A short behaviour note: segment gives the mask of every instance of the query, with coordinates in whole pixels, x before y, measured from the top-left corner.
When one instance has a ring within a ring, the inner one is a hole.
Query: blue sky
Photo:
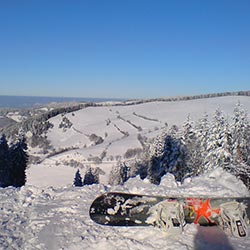
[[[24,95],[47,96],[127,98],[145,98],[245,90],[250,90],[250,0],[211,0],[207,1],[177,0],[78,0],[69,1],[61,0],[10,0],[0,2],[0,95]]]

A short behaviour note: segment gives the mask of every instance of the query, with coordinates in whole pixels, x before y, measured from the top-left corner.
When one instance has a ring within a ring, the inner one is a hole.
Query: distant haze
[[[0,96],[0,108],[29,108],[43,106],[51,103],[74,102],[97,102],[115,100],[115,99],[96,98],[92,98],[62,97],[46,97],[26,96]]]

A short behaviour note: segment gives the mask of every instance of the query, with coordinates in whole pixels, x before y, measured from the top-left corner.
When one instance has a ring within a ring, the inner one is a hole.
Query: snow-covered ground
[[[163,249],[174,250],[178,249],[185,250],[197,249],[206,250],[216,249],[220,250],[225,249],[229,250],[233,249],[238,250],[249,249],[250,245],[250,238],[246,238],[238,239],[226,234],[217,227],[202,227],[197,225],[191,224],[186,225],[183,232],[179,235],[169,235],[157,228],[151,226],[147,227],[114,227],[102,226],[94,223],[89,216],[89,208],[94,198],[100,194],[109,191],[121,191],[133,193],[161,195],[210,195],[215,197],[222,196],[249,196],[249,192],[243,184],[235,177],[219,169],[215,171],[205,175],[188,180],[181,185],[175,182],[174,177],[170,174],[166,175],[159,186],[151,184],[146,180],[141,180],[138,178],[131,179],[122,186],[111,186],[97,185],[87,186],[80,188],[69,186],[58,188],[47,187],[43,188],[27,185],[18,190],[12,188],[0,189],[0,201],[1,205],[0,216],[0,249],[3,250],[80,250],[147,250]]]
[[[39,164],[31,165],[27,172],[28,178],[28,184],[43,186],[54,186],[55,175],[62,180],[57,183],[61,186],[72,184],[74,176],[77,169],[72,167],[68,163],[72,160],[82,164],[81,173],[84,174],[87,166],[98,167],[102,169],[105,174],[100,176],[102,184],[107,184],[109,173],[113,165],[115,165],[118,159],[123,159],[125,153],[128,149],[143,148],[138,139],[138,135],[149,138],[153,138],[159,134],[161,129],[167,124],[169,128],[173,125],[179,126],[180,128],[189,115],[192,121],[196,121],[201,118],[206,113],[211,120],[217,108],[224,112],[225,117],[230,117],[237,103],[240,102],[245,110],[250,114],[250,97],[246,96],[227,96],[225,97],[219,97],[184,101],[162,102],[152,102],[135,105],[119,106],[114,106],[110,105],[98,107],[90,107],[77,111],[54,117],[49,120],[54,126],[48,133],[47,136],[55,150],[59,151],[66,148],[69,151],[49,157]],[[90,139],[90,134],[94,134],[103,138],[103,143],[96,145]],[[58,128],[65,116],[73,125],[69,128]],[[105,153],[102,163],[98,164],[93,160],[95,156],[100,158],[103,153]],[[31,150],[32,154],[40,156],[39,152],[42,149],[36,148]]]
[[[27,170],[27,185],[19,189],[10,188],[0,189],[0,250],[88,250],[149,250],[154,249],[207,250],[214,249],[241,250],[250,248],[250,238],[238,239],[224,233],[217,227],[202,227],[192,224],[186,225],[182,234],[171,236],[157,228],[151,227],[108,227],[95,224],[89,217],[89,208],[93,200],[99,195],[108,191],[119,191],[152,195],[191,196],[208,195],[216,197],[221,196],[250,196],[249,192],[240,180],[220,169],[202,176],[188,179],[182,184],[176,183],[171,173],[164,176],[159,186],[153,185],[146,179],[142,181],[139,177],[130,179],[122,186],[107,186],[107,177],[112,167],[117,161],[117,156],[123,157],[127,149],[141,147],[137,137],[140,134],[149,138],[155,137],[166,123],[170,126],[175,125],[181,126],[189,114],[194,122],[205,113],[211,118],[218,107],[227,115],[231,115],[237,102],[240,101],[244,108],[250,113],[250,97],[238,96],[222,97],[196,100],[172,102],[159,102],[145,103],[140,105],[91,107],[64,115],[74,124],[64,131],[58,127],[64,117],[59,115],[50,119],[54,126],[47,134],[48,138],[55,149],[72,148],[65,152],[47,158],[39,164],[31,164]],[[67,164],[72,160],[82,163],[81,172],[84,173],[87,165],[100,167],[106,174],[100,176],[102,184],[82,187],[80,188],[72,187],[74,176],[77,169]],[[91,161],[90,156],[100,156],[105,149],[107,153],[101,164],[97,164]],[[94,146],[89,136],[93,133],[103,138],[104,142]],[[34,155],[39,155],[39,147],[31,150]]]
[[[64,115],[73,125],[65,130],[58,128],[64,116],[59,115],[50,119],[54,126],[47,135],[53,147],[57,150],[68,148],[68,151],[47,158],[39,164],[31,164],[27,170],[27,185],[19,189],[10,188],[0,189],[0,250],[13,249],[34,250],[32,249],[53,250],[65,249],[72,250],[93,249],[120,250],[135,249],[139,250],[152,249],[250,249],[250,238],[238,239],[226,234],[217,227],[202,227],[192,224],[186,225],[182,234],[171,236],[160,230],[151,226],[147,227],[112,227],[97,225],[89,218],[89,208],[93,200],[99,195],[108,191],[119,191],[152,195],[190,196],[208,195],[216,197],[235,196],[250,196],[249,192],[241,181],[220,169],[203,176],[188,179],[182,184],[176,182],[171,174],[164,176],[159,186],[153,185],[146,179],[142,181],[139,177],[130,179],[122,186],[107,186],[107,180],[108,174],[119,157],[123,158],[125,151],[130,148],[141,148],[137,135],[141,135],[151,138],[157,135],[167,122],[169,128],[173,125],[181,126],[189,114],[193,121],[197,121],[206,112],[210,118],[218,107],[227,115],[231,115],[238,100],[249,113],[250,109],[250,98],[242,96],[231,96],[196,100],[172,102],[152,102],[138,105],[91,107]],[[87,186],[80,188],[72,187],[74,176],[77,168],[67,164],[73,160],[83,164],[80,168],[83,175],[87,165],[100,167],[106,174],[100,176],[102,184]],[[91,133],[104,138],[103,144],[94,145],[90,138]],[[107,154],[103,159],[101,164],[96,164],[90,157],[100,156],[105,149]],[[30,152],[41,156],[40,149],[35,148]]]

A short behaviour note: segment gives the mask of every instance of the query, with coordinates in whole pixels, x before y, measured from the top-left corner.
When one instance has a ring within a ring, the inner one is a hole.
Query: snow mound
[[[229,197],[236,196],[234,197],[241,196],[250,196],[250,192],[249,191],[242,181],[233,175],[227,172],[221,168],[218,168],[208,173],[197,177],[196,177],[185,180],[183,184],[180,188],[183,193],[191,193],[195,195],[204,195],[204,196],[208,195],[214,197]]]
[[[175,181],[174,175],[170,174],[169,173],[162,177],[161,183],[158,186],[150,183],[148,179],[141,180],[139,176],[130,179],[122,186],[115,186],[111,187],[111,191],[123,191],[131,193],[146,194],[166,196],[201,196],[222,197],[231,197],[246,196],[250,196],[250,192],[241,180],[221,168],[216,169],[203,175],[191,178],[186,179],[183,184]]]
[[[83,250],[103,249],[112,250],[153,250],[162,249],[174,250],[179,249],[183,250],[200,249],[235,249],[239,250],[248,249],[250,245],[250,239],[246,238],[242,239],[238,239],[227,236],[216,227],[208,228],[199,226],[192,224],[185,226],[183,234],[175,235],[170,237],[159,229],[152,227],[114,227],[102,226],[94,223],[89,216],[89,209],[92,202],[98,195],[108,191],[118,191],[151,195],[174,195],[179,196],[183,195],[190,196],[206,195],[217,196],[230,196],[249,195],[249,193],[241,181],[221,169],[216,170],[203,176],[193,178],[186,181],[182,184],[176,182],[172,174],[168,174],[163,177],[161,184],[158,186],[152,184],[147,180],[142,180],[138,177],[130,179],[122,186],[109,186],[99,185],[85,186],[81,188],[77,188],[69,186],[62,188],[54,188],[50,187],[42,188],[27,185],[19,189],[12,188],[0,189],[0,250],[10,249],[41,250]]]

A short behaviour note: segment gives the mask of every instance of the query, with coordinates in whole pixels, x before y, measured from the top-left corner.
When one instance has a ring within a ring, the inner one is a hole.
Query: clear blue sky
[[[243,90],[250,90],[250,0],[208,0],[204,1],[180,0],[77,0],[8,0],[0,2],[0,95],[25,95],[48,96],[141,98],[196,94]]]

